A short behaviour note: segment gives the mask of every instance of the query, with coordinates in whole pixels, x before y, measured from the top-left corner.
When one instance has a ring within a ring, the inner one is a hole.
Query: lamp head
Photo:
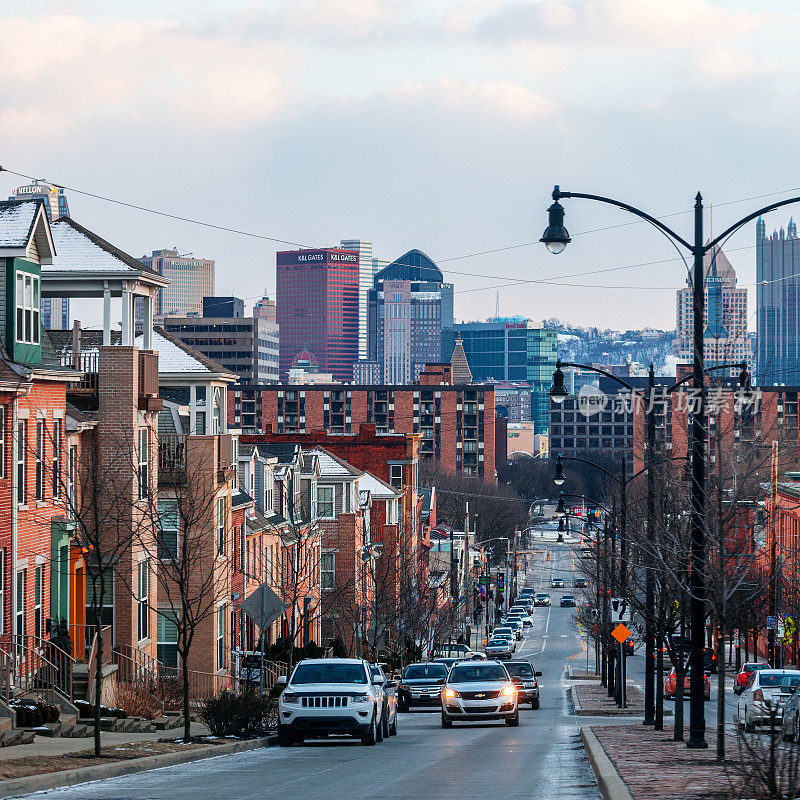
[[[557,457],[556,465],[555,474],[553,478],[555,485],[559,486],[563,485],[565,481],[565,477],[563,471],[563,464],[562,459],[560,453]]]
[[[571,240],[568,232],[564,225],[564,207],[556,200],[548,209],[548,225],[543,235],[540,240],[551,254],[560,254]]]
[[[566,515],[566,510],[564,502],[564,497],[563,492],[560,492],[558,502],[556,508],[556,513],[562,515]]]
[[[565,386],[564,379],[564,374],[561,368],[561,363],[559,359],[556,365],[556,370],[553,374],[553,382],[549,392],[550,397],[554,402],[558,404],[562,403],[569,393]]]

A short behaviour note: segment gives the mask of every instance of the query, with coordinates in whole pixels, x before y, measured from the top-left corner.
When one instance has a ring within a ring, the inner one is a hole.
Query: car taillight
[[[763,693],[760,689],[755,691],[753,695],[753,699],[756,701],[762,701],[764,700]]]

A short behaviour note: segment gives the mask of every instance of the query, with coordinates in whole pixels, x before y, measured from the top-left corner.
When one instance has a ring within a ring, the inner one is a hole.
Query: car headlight
[[[506,697],[511,697],[516,695],[517,691],[516,687],[512,686],[506,686],[502,691],[502,695]]]
[[[356,695],[351,698],[351,703],[365,703],[371,701],[371,697],[367,694],[360,695]]]
[[[444,691],[444,696],[447,698],[455,698],[460,696],[458,692],[451,688],[446,688]]]
[[[281,696],[281,701],[286,704],[299,704],[299,696],[292,694],[287,694],[285,691]]]

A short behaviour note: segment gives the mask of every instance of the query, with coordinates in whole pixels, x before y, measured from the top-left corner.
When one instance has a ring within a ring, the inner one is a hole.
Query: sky
[[[391,260],[416,247],[437,261],[456,289],[456,318],[480,320],[499,312],[618,329],[675,326],[675,290],[685,283],[686,269],[667,239],[622,211],[582,200],[564,200],[572,242],[563,254],[552,257],[540,244],[552,187],[612,196],[661,216],[687,239],[692,231],[689,212],[698,189],[714,211],[706,214],[706,229],[718,231],[763,204],[800,193],[796,153],[800,123],[800,51],[795,44],[800,12],[789,0],[538,0],[224,0],[0,2],[0,164],[10,170],[66,185],[72,217],[136,257],[167,246],[217,261],[217,294],[243,296],[248,304],[275,287],[275,251],[296,246],[334,246],[343,238],[372,239],[377,257]],[[745,286],[755,281],[754,223],[731,238],[726,251]],[[274,239],[239,235],[140,211],[80,194],[76,190]],[[0,197],[25,180],[0,172]],[[768,230],[787,224],[790,209],[769,215]]]

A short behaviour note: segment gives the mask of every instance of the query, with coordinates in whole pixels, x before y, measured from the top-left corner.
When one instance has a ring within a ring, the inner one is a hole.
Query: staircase
[[[45,723],[39,726],[25,730],[23,732],[52,738],[86,738],[92,736],[92,732],[87,725],[80,722],[76,714],[66,713],[62,712],[58,721],[50,723]]]

